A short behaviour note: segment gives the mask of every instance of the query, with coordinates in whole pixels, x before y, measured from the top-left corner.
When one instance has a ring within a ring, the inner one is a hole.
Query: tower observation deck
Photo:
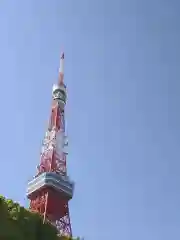
[[[64,83],[64,52],[60,59],[60,63],[58,83],[53,86],[52,91],[52,106],[48,129],[47,130],[43,141],[41,153],[40,158],[40,163],[37,169],[37,173],[35,177],[28,183],[27,192],[27,196],[30,201],[30,210],[41,213],[45,222],[47,220],[57,227],[59,234],[70,237],[72,236],[72,232],[69,213],[68,201],[73,198],[74,184],[70,179],[67,174],[66,158],[67,156],[67,139],[65,135],[65,107],[67,95],[66,87]]]

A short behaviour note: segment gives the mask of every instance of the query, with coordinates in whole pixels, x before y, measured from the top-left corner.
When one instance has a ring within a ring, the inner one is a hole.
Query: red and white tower
[[[69,212],[68,202],[73,196],[74,184],[67,175],[67,167],[66,162],[67,150],[66,152],[67,144],[67,139],[65,133],[65,107],[67,96],[66,87],[64,83],[64,52],[61,56],[60,63],[58,83],[53,85],[52,94],[52,106],[50,119],[48,129],[45,135],[44,139],[40,158],[40,162],[37,173],[33,180],[28,183],[27,196],[30,200],[30,210],[39,212],[42,215],[44,219],[49,221],[56,226],[60,234],[71,237],[72,233]]]

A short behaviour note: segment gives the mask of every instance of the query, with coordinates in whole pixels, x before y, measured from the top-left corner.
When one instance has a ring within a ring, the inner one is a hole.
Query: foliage
[[[6,199],[2,196],[0,196],[0,239],[11,240],[25,240],[23,239],[30,240],[68,240],[67,238],[63,237],[57,237],[57,232],[55,228],[49,223],[43,223],[41,216],[39,214],[30,212],[23,207],[9,199]]]

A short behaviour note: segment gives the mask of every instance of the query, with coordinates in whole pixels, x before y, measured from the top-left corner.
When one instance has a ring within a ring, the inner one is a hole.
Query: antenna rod
[[[64,83],[63,84],[64,80],[64,51],[61,55],[60,60],[59,75],[59,79],[58,83],[59,85],[63,85]]]

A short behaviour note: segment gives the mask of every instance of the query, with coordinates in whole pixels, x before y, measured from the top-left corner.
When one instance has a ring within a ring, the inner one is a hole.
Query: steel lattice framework
[[[67,95],[66,91],[66,87],[64,83],[64,72],[63,68],[64,64],[64,52],[61,56],[59,74],[58,84],[53,86],[52,97],[52,106],[48,129],[46,133],[43,141],[40,159],[40,163],[37,169],[37,173],[34,179],[30,183],[29,191],[27,195],[30,200],[30,210],[38,212],[43,216],[45,222],[47,220],[56,226],[60,234],[71,237],[72,236],[72,232],[70,220],[69,211],[68,201],[72,198],[73,193],[73,184],[70,185],[70,181],[67,175],[67,170],[66,161],[67,153],[66,149],[67,145],[67,139],[65,135],[65,107]],[[53,180],[45,176],[46,173],[53,173]],[[65,189],[63,181],[67,181],[67,186],[72,186]],[[69,189],[70,194],[68,196],[66,189]],[[57,183],[50,183],[50,179],[51,180]],[[63,180],[57,180],[55,179],[65,179]]]

